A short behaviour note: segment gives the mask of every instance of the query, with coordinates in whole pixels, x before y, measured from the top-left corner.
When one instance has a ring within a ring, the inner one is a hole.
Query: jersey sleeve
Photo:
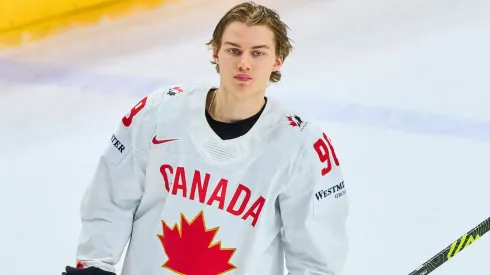
[[[151,134],[154,122],[152,116],[162,97],[161,92],[155,91],[142,99],[121,119],[112,135],[108,140],[104,151],[99,158],[93,178],[82,199],[80,211],[81,219],[81,231],[76,255],[77,265],[80,268],[94,266],[110,272],[115,272],[115,266],[119,261],[131,234],[134,215],[144,191],[145,173]]]
[[[290,170],[288,188],[278,197],[283,225],[282,236],[286,253],[286,265],[290,275],[304,275],[308,274],[329,275],[339,275],[344,266],[348,250],[348,244],[346,222],[349,210],[348,198],[340,164],[330,140],[322,131],[315,131],[304,145],[298,157],[294,161]]]

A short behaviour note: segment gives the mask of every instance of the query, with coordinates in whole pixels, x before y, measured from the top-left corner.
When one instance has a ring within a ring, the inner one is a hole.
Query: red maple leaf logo
[[[172,89],[178,91],[178,93],[182,93],[183,91],[183,89],[179,87],[175,86],[177,87],[173,87]]]
[[[295,122],[291,116],[288,116],[287,118],[290,123],[288,124],[293,127],[294,127],[298,126],[297,122]]]
[[[173,227],[170,227],[162,220],[163,234],[158,236],[168,258],[162,267],[166,268],[178,274],[184,275],[217,275],[225,273],[237,268],[229,262],[235,251],[233,248],[221,248],[221,241],[213,244],[213,240],[219,228],[206,229],[203,212],[202,210],[190,223],[181,213],[180,230],[176,223]]]

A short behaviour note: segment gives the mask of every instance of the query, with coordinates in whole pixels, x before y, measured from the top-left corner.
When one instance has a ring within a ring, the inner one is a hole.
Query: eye
[[[256,57],[261,56],[265,55],[265,52],[261,51],[255,51],[254,54],[253,52],[254,56],[258,56]]]
[[[239,54],[240,52],[238,49],[234,48],[229,48],[231,49],[226,50],[233,55]]]

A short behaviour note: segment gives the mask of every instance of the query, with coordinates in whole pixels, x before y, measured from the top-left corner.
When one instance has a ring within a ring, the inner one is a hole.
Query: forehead
[[[258,45],[266,45],[273,49],[274,43],[274,34],[267,26],[263,25],[258,25],[248,26],[247,24],[240,22],[234,22],[227,26],[223,33],[222,42],[230,42],[238,44],[243,47],[252,47]]]

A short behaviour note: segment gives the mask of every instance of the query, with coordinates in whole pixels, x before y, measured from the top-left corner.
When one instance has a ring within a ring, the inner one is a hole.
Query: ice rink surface
[[[344,275],[405,275],[490,215],[490,161],[490,1],[486,0],[396,0],[284,1],[279,3],[272,1],[260,1],[278,10],[290,27],[295,50],[285,63],[282,83],[270,86],[269,95],[297,109],[302,118],[322,123],[333,141],[342,165],[351,202],[349,221],[350,251]],[[163,8],[144,16],[134,16],[119,22],[104,22],[95,28],[79,29],[20,49],[0,51],[0,111],[2,152],[0,156],[0,205],[3,210],[0,232],[0,263],[2,275],[59,274],[65,265],[73,264],[79,228],[78,206],[83,192],[91,180],[97,159],[120,119],[139,99],[156,87],[177,83],[217,83],[218,77],[210,63],[211,54],[204,45],[222,13],[236,1],[219,1],[203,6],[196,1],[194,5],[178,4]],[[490,235],[486,235],[432,273],[436,275],[487,275],[490,271]]]

